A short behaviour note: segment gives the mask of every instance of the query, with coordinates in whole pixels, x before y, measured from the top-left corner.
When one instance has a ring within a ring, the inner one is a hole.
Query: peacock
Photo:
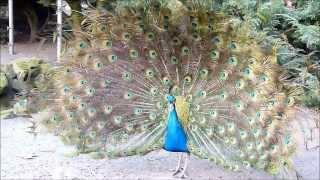
[[[286,79],[286,75],[277,64],[276,52],[274,46],[262,46],[260,40],[250,34],[250,30],[248,26],[238,24],[222,13],[211,9],[215,5],[207,1],[183,1],[168,0],[162,1],[121,1],[110,11],[91,9],[87,11],[80,28],[73,32],[74,38],[67,43],[62,62],[56,64],[54,73],[43,81],[52,84],[47,88],[33,91],[37,103],[36,107],[42,107],[39,120],[49,131],[60,136],[63,142],[76,147],[79,153],[92,153],[100,157],[112,158],[144,154],[162,148],[168,151],[180,153],[179,161],[173,176],[186,177],[189,158],[191,154],[200,158],[208,160],[228,170],[236,171],[243,167],[251,167],[266,171],[272,174],[278,174],[291,167],[291,157],[295,150],[294,132],[289,124],[292,118],[295,92],[287,89],[282,82]]]

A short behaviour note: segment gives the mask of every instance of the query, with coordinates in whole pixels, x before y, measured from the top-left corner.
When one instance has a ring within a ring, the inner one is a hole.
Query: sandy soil
[[[171,176],[172,170],[176,165],[178,157],[176,153],[171,153],[161,150],[152,152],[143,157],[135,156],[111,160],[107,159],[95,160],[86,155],[82,155],[75,157],[65,157],[63,153],[73,149],[63,145],[59,138],[50,134],[39,134],[36,138],[31,134],[27,132],[30,124],[25,118],[15,118],[11,119],[1,120],[1,179],[140,179],[176,179]],[[277,179],[265,173],[250,169],[243,169],[239,172],[233,172],[227,171],[205,160],[198,159],[192,156],[189,166],[189,179],[211,179],[215,180],[220,179]],[[320,179],[319,170],[320,163],[319,148],[315,148],[311,150],[307,151],[302,142],[294,159],[294,167],[304,180],[315,180]],[[6,47],[1,48],[1,63],[7,63],[19,57],[31,57],[36,56],[54,60],[55,55],[55,51],[50,44],[45,45],[41,51],[36,51],[37,44],[30,45],[18,44],[16,50],[18,53],[14,56],[8,56]],[[310,142],[310,146],[314,147],[319,145],[319,129],[314,132],[314,140]],[[301,135],[300,139],[304,139]]]

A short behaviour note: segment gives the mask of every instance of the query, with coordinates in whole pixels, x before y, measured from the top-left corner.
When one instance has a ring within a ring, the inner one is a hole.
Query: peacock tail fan
[[[81,153],[98,152],[110,158],[124,156],[145,154],[153,150],[162,148],[164,135],[166,131],[167,109],[166,97],[169,93],[175,96],[177,111],[188,138],[188,149],[194,155],[211,161],[230,170],[236,170],[243,166],[261,169],[276,174],[290,163],[290,157],[294,151],[295,145],[292,131],[289,125],[293,98],[284,91],[280,81],[281,73],[276,61],[276,56],[273,49],[261,48],[258,40],[250,37],[248,27],[237,27],[224,15],[210,10],[210,6],[200,1],[181,2],[171,0],[167,1],[133,1],[129,3],[119,2],[113,13],[90,9],[82,24],[81,32],[75,33],[75,38],[68,43],[67,50],[58,72],[54,76],[54,87],[45,91],[47,108],[41,121],[51,130],[60,135],[66,144],[74,144]]]

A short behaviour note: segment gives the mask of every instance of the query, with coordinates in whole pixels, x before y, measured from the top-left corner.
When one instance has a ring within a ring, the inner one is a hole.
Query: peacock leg
[[[182,169],[181,168],[182,158],[183,154],[181,153],[179,153],[179,159],[178,164],[173,174],[171,175],[173,176],[177,175]]]
[[[186,156],[184,164],[184,168],[183,166],[182,171],[180,175],[178,176],[181,178],[187,178],[188,177],[187,174],[187,170],[188,162],[190,158],[190,153],[187,153]]]

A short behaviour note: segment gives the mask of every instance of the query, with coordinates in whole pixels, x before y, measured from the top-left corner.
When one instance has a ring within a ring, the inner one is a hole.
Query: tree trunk
[[[70,6],[72,10],[71,21],[72,19],[72,28],[76,30],[79,30],[81,27],[82,18],[81,9],[81,1],[79,0],[67,0],[67,1]]]
[[[36,12],[32,6],[28,5],[27,5],[24,10],[23,12],[27,19],[28,23],[30,29],[29,42],[30,43],[34,42],[37,38],[38,37],[37,32],[38,34],[38,17],[36,13]]]

